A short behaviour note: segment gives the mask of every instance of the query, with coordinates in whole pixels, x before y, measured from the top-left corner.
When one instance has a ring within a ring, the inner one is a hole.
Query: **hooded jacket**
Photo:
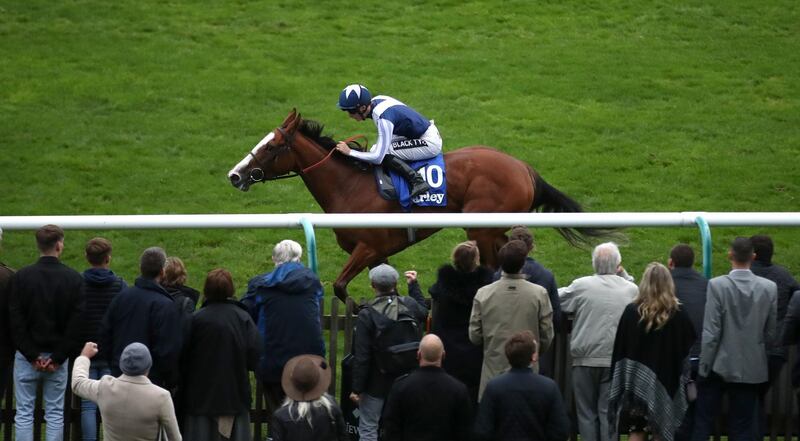
[[[257,373],[261,380],[268,383],[279,383],[284,365],[292,357],[303,354],[325,355],[324,341],[322,336],[320,307],[323,294],[323,289],[318,277],[310,270],[298,262],[287,262],[276,267],[274,271],[254,277],[248,284],[248,291],[242,302],[247,306],[263,340],[263,350],[259,363]]]
[[[127,287],[125,281],[110,270],[105,268],[89,268],[83,272],[85,295],[85,310],[84,319],[81,324],[82,341],[99,342],[102,320],[109,306],[115,295]],[[106,360],[105,348],[101,347],[95,363]]]

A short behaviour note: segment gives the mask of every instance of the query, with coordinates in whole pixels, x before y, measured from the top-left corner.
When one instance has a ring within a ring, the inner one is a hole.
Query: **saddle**
[[[397,200],[405,211],[410,211],[412,205],[421,206],[446,207],[447,203],[447,194],[445,168],[443,155],[441,153],[435,157],[417,161],[409,161],[408,165],[417,171],[423,177],[430,187],[429,191],[411,199],[408,182],[400,175],[379,166],[373,168],[379,194],[386,200]]]

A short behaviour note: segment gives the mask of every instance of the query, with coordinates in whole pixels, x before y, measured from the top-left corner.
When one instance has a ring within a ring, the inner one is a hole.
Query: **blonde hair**
[[[475,270],[480,264],[480,253],[476,241],[472,240],[460,243],[453,249],[451,257],[454,266],[459,272],[469,273]]]
[[[663,265],[653,261],[645,269],[639,288],[639,292],[633,303],[638,305],[638,311],[641,317],[640,323],[645,323],[645,331],[657,330],[663,327],[672,315],[678,308],[680,304],[675,294],[675,287],[669,270]]]
[[[162,286],[175,287],[182,285],[187,281],[187,274],[185,265],[179,257],[171,256],[166,258],[166,262],[164,268],[164,274],[161,283]]]

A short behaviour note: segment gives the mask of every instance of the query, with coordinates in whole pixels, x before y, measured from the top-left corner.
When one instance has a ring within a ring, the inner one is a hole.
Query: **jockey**
[[[348,112],[351,118],[361,122],[372,117],[378,131],[377,141],[367,153],[350,149],[344,141],[337,144],[336,149],[346,155],[376,165],[380,164],[401,174],[411,185],[410,193],[412,198],[429,190],[429,186],[420,174],[404,162],[431,158],[441,153],[442,139],[433,121],[429,121],[413,109],[401,102],[388,96],[381,95],[373,98],[367,88],[358,84],[350,84],[340,94],[338,106],[341,110]]]

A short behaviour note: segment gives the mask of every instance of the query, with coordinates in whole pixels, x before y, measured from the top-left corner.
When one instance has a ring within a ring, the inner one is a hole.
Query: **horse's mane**
[[[314,141],[327,150],[333,149],[337,143],[333,138],[322,135],[324,128],[323,124],[313,120],[304,120],[301,121],[299,129],[300,132]]]
[[[336,146],[337,141],[330,137],[322,135],[324,128],[323,124],[313,120],[302,120],[298,129],[300,133],[301,133],[325,149],[330,151]],[[370,171],[373,167],[353,158],[349,158],[342,155],[334,155],[338,161],[342,161],[346,164],[362,172]]]

